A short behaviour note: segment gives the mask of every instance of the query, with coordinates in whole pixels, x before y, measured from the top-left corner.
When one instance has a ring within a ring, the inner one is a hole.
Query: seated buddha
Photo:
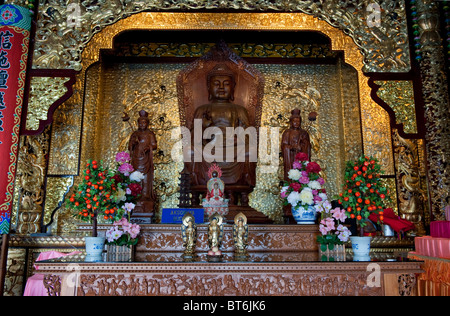
[[[207,75],[207,84],[209,96],[209,103],[200,106],[195,110],[194,117],[194,122],[191,135],[194,137],[193,143],[195,148],[192,152],[193,158],[188,169],[191,173],[193,185],[206,185],[208,180],[208,171],[212,163],[216,163],[222,171],[222,176],[221,178],[226,185],[243,185],[252,187],[255,185],[256,177],[255,171],[256,167],[256,161],[251,161],[249,142],[245,141],[245,147],[237,139],[236,134],[233,134],[234,140],[226,140],[228,127],[236,128],[240,127],[245,130],[250,126],[250,121],[247,109],[243,106],[233,103],[234,99],[234,92],[236,84],[234,73],[224,64],[217,64]],[[222,139],[215,137],[216,133],[212,135],[210,139],[204,139],[205,130],[212,127],[217,131],[221,131]],[[195,146],[196,133],[200,131],[194,127],[201,122],[202,146]],[[208,148],[209,144],[209,148],[214,147],[214,150],[209,153]],[[217,155],[224,157],[217,160]],[[195,152],[200,150],[203,151],[201,153]],[[201,162],[197,157],[202,157]]]

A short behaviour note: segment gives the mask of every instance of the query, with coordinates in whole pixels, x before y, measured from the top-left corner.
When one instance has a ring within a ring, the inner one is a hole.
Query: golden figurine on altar
[[[239,259],[243,259],[245,260],[248,256],[247,250],[248,244],[248,230],[247,217],[242,213],[240,213],[235,216],[234,220],[233,231],[233,238],[235,250],[235,258]]]
[[[202,205],[205,209],[205,213],[208,217],[208,218],[217,213],[218,214],[224,217],[228,214],[228,199],[225,199],[224,193],[225,189],[225,185],[221,178],[222,172],[220,168],[215,163],[209,168],[208,173],[210,179],[207,183],[207,190],[206,197],[202,200]]]
[[[218,259],[220,260],[222,256],[222,252],[220,250],[223,238],[223,217],[217,213],[210,217],[210,222],[208,228],[208,244],[210,249],[208,252],[208,257],[211,259]]]
[[[182,220],[182,224],[181,228],[182,232],[183,246],[185,249],[183,256],[184,259],[191,259],[195,258],[195,251],[197,239],[197,227],[195,223],[195,219],[190,213],[186,213]]]

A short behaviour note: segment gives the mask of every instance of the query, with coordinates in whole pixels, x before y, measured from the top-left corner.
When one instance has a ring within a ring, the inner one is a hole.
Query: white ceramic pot
[[[88,262],[98,262],[103,261],[102,255],[104,250],[105,242],[105,237],[85,237],[86,252],[86,256],[85,261]]]
[[[369,258],[370,250],[370,245],[372,237],[365,237],[351,236],[350,238],[354,255],[355,257],[364,258]]]
[[[297,224],[306,225],[312,225],[316,223],[317,213],[317,212],[314,206],[308,206],[305,210],[304,206],[301,206],[297,205],[296,207],[292,207],[292,212],[293,216],[297,223]]]

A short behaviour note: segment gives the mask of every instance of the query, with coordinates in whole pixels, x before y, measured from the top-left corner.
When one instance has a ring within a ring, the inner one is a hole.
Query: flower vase
[[[365,237],[351,236],[350,238],[355,261],[366,261],[370,260],[370,245],[372,237]]]
[[[326,262],[331,261],[329,262],[340,261],[345,261],[346,258],[345,253],[345,245],[329,244],[320,244],[319,246],[319,250],[320,260]]]
[[[85,237],[86,258],[85,259],[86,262],[99,262],[103,261],[103,260],[102,256],[105,244],[105,237]]]
[[[106,246],[106,250],[107,254],[106,257],[106,261],[111,262],[130,262],[134,261],[135,247],[133,246],[120,246],[113,244],[107,244]]]
[[[297,224],[304,225],[312,225],[316,223],[317,213],[316,208],[313,206],[304,206],[298,205],[294,207],[292,207],[292,214],[297,223]]]

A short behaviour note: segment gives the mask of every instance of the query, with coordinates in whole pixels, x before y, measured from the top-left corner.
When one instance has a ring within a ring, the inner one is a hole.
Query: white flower
[[[289,187],[290,186],[286,186],[281,189],[281,193],[283,193],[287,191]]]
[[[312,181],[311,180],[308,184],[308,187],[312,188],[310,189],[320,190],[322,188],[319,182],[315,180]]]
[[[339,240],[343,242],[345,242],[349,240],[349,235],[350,237],[351,233],[348,229],[348,228],[342,225],[339,225],[337,229],[340,233],[338,235]]]
[[[293,206],[291,207],[296,207],[298,203],[300,200],[300,194],[298,192],[294,191],[292,192],[291,192],[287,198],[288,202]]]
[[[329,213],[331,211],[332,207],[332,205],[330,201],[327,200],[322,203],[322,204],[324,208],[326,213]]]
[[[299,170],[295,169],[291,169],[288,173],[288,178],[292,180],[297,181],[299,180],[301,176],[301,172]]]
[[[300,199],[303,205],[313,205],[314,201],[314,199],[312,191],[310,188],[304,188],[300,194]]]
[[[125,196],[126,192],[122,189],[118,189],[114,197],[116,202],[116,203],[122,201],[126,201],[126,194]]]
[[[112,228],[106,232],[106,237],[108,241],[110,243],[115,241],[120,238],[123,234],[123,232],[117,229],[119,228],[116,227],[114,227]]]
[[[318,195],[321,199],[322,197],[322,201],[328,201],[328,198],[326,193],[319,193]]]
[[[126,212],[130,212],[135,208],[135,204],[133,203],[125,203],[123,207],[123,208]]]
[[[143,180],[144,178],[144,174],[143,174],[139,171],[134,171],[134,172],[130,174],[130,180],[133,181],[139,182]]]

